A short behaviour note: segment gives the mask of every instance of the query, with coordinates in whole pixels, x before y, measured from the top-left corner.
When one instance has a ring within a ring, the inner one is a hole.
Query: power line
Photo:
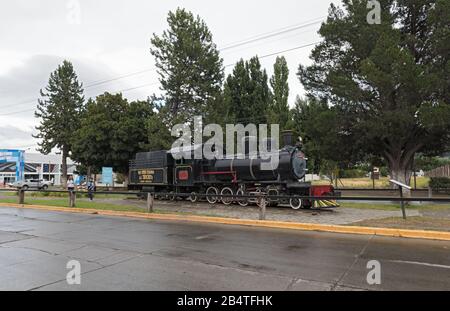
[[[303,22],[303,23],[278,29],[278,30],[267,33],[262,34],[243,40],[233,43],[227,45],[218,51],[222,51],[238,47],[244,45],[262,40],[275,36],[310,26],[321,22],[324,17],[320,17],[309,21],[313,22]],[[155,69],[155,67],[147,69],[122,75],[114,78],[94,81],[89,84],[85,86],[85,89],[115,81],[141,74],[151,71]],[[2,108],[17,106],[33,103],[39,99],[35,98],[20,103],[0,106]],[[312,45],[317,43],[307,45],[298,47],[266,55],[261,56],[258,58],[263,58],[272,56],[280,53],[287,52],[293,50],[298,49]],[[0,114],[1,115],[6,115],[15,114],[17,113],[11,113],[7,114]],[[230,64],[225,66],[225,68],[235,64]],[[322,19],[318,21],[314,21],[318,19]],[[19,113],[24,111],[20,111]]]
[[[84,87],[84,89],[86,89],[103,84],[110,82],[137,75],[148,72],[155,69],[155,67],[154,67],[140,71],[127,74],[110,79],[101,80],[95,81],[91,83]]]
[[[319,43],[321,41],[319,41],[311,43],[284,50],[260,56],[257,58],[261,59],[288,52],[315,45]],[[115,93],[130,91],[132,90],[141,88],[147,86],[159,84],[159,82],[153,82],[155,83],[150,83],[139,86],[117,91]],[[5,116],[23,113],[25,112],[34,111],[34,109],[26,109],[28,110],[16,111],[18,112],[13,112],[2,114],[0,114],[0,116]],[[227,67],[233,66],[236,64],[234,63],[223,66],[226,68]]]
[[[119,93],[126,92],[141,88],[154,85],[159,84],[159,82],[149,83],[138,86],[120,90],[119,91],[111,92],[109,93]],[[34,107],[33,109],[29,109],[18,111],[1,114],[0,115],[1,116],[6,116],[23,113],[28,112],[35,111]],[[99,95],[95,95],[97,96],[101,95],[100,93]]]
[[[303,45],[288,49],[264,55],[260,56],[257,57],[260,59],[261,59],[276,55],[291,51],[296,50],[307,47],[315,45],[319,43],[320,43],[320,41],[316,41],[318,42],[315,42]],[[237,63],[231,63],[224,66],[226,68],[232,66],[233,66]]]
[[[233,50],[223,54],[224,55],[228,55],[243,51],[244,51],[248,49],[257,47],[272,43],[277,42],[302,35],[306,33],[309,33],[315,31],[315,29],[312,29],[308,30],[293,34],[272,40],[260,43],[254,44],[248,47],[245,47],[241,49]]]
[[[322,23],[322,19],[318,21],[313,22],[305,24],[304,24],[288,29],[271,33],[265,35],[259,36],[253,39],[249,39],[232,44],[223,48],[219,49],[219,51],[223,51],[251,43],[266,39],[296,30],[311,26],[320,23]]]
[[[83,88],[86,89],[99,85],[118,80],[128,77],[140,74],[151,70],[153,69],[149,69],[141,71],[132,73],[131,73],[113,78],[111,79],[103,80],[99,80],[88,85]],[[22,105],[26,104],[33,103],[39,99],[40,98],[35,98],[33,99],[32,99],[15,104],[6,105],[0,106],[0,108],[5,107],[9,107]]]
[[[35,111],[35,109],[27,109],[25,110],[17,111],[8,113],[0,114],[0,116],[7,116],[17,114],[28,112],[33,111]]]
[[[327,16],[322,16],[302,23],[290,26],[285,27],[269,32],[261,34],[242,40],[228,44],[221,48],[219,48],[219,51],[222,51],[238,47],[244,45],[262,40],[282,34],[311,26],[322,22],[322,20]],[[109,79],[97,80],[92,82],[88,84],[83,88],[87,89],[96,86],[119,80],[152,71],[157,67],[153,66],[152,68],[126,74]],[[2,105],[0,108],[10,107],[28,104],[33,103],[38,99],[34,98],[17,104]]]
[[[225,46],[224,48],[220,48],[217,50],[222,51],[237,47],[258,41],[289,32],[296,30],[314,25],[322,22],[322,21],[326,16],[322,17],[313,19],[311,23],[302,23],[294,26],[290,26],[282,28],[272,32],[258,35],[253,38],[251,38],[240,41],[240,43],[232,43],[232,46]],[[153,70],[157,68],[154,66],[151,68],[140,71],[126,74],[110,79],[101,80],[95,81],[86,86],[85,85],[85,89],[95,86],[103,84],[141,74],[142,74]],[[318,19],[321,21],[314,21]]]
[[[11,105],[8,105],[0,106],[0,108],[7,107],[17,106],[25,104],[33,103],[40,99],[38,98],[27,101],[25,101],[23,102]],[[130,89],[126,89],[118,91],[116,92],[123,92],[128,91],[134,89],[144,87],[142,86],[138,87],[134,87]],[[159,83],[160,82],[152,82],[154,83],[149,83],[144,85],[144,86],[155,85]],[[1,115],[6,115],[4,114],[0,114]],[[117,77],[116,79],[118,79]]]
[[[260,59],[269,57],[283,53],[284,53],[296,50],[307,47],[316,45],[322,41],[317,41],[315,42],[299,46],[276,52],[268,54],[258,57]]]

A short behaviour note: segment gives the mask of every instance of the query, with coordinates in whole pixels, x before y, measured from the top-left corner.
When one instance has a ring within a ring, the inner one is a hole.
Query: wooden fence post
[[[25,191],[23,189],[19,189],[19,204],[24,204],[25,195]]]
[[[147,193],[147,209],[148,213],[152,213],[153,211],[153,205],[154,201],[153,194],[149,193]]]
[[[266,216],[266,198],[262,196],[258,199],[258,204],[260,208],[259,213],[259,220],[265,220]]]
[[[401,202],[400,200],[402,215],[403,219],[406,220],[406,214],[403,198],[403,190],[401,186],[399,186],[399,191]]]

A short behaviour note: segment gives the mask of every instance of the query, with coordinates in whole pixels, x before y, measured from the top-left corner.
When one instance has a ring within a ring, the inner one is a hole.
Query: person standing
[[[75,196],[76,198],[75,191],[75,184],[72,176],[70,176],[67,181],[67,189],[69,193],[69,206],[71,207],[75,207]]]
[[[75,189],[75,185],[74,181],[72,177],[69,177],[67,181],[67,189],[69,192],[73,192]]]
[[[94,196],[95,188],[95,181],[94,183],[93,179],[90,179],[87,185],[88,195],[90,201],[92,201]]]

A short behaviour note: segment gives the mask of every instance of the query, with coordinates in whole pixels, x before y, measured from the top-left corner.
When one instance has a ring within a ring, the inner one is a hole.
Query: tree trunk
[[[397,181],[409,186],[411,177],[411,167],[410,162],[412,158],[408,160],[409,159],[403,159],[403,161],[401,157],[395,157],[394,161],[389,161],[389,166],[390,178]],[[411,190],[403,188],[403,196],[407,197],[411,197]],[[393,185],[394,188],[398,188],[399,186]]]
[[[390,145],[384,152],[384,156],[387,161],[389,165],[389,170],[391,179],[393,179],[409,186],[412,173],[412,167],[415,155],[415,153],[423,147],[424,143],[416,141],[412,141],[401,145]],[[411,190],[403,188],[403,194],[406,198],[411,196]]]
[[[129,179],[129,174],[127,173],[125,174],[124,175],[124,187],[128,187]]]
[[[67,161],[68,153],[66,149],[64,148],[63,147],[62,153],[62,157],[61,174],[61,182],[63,187],[66,188],[67,186]]]

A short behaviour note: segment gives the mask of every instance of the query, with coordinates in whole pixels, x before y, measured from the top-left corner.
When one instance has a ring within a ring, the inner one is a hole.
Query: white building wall
[[[52,154],[47,155],[36,153],[29,153],[25,152],[24,158],[26,164],[38,164],[39,170],[39,179],[48,179],[49,175],[51,180],[52,178],[55,185],[61,185],[61,173],[62,159],[62,155]],[[68,158],[67,160],[68,170],[68,175],[72,175],[76,165],[72,160]],[[44,168],[45,164],[50,166],[55,165],[54,169],[50,172],[44,172]]]

